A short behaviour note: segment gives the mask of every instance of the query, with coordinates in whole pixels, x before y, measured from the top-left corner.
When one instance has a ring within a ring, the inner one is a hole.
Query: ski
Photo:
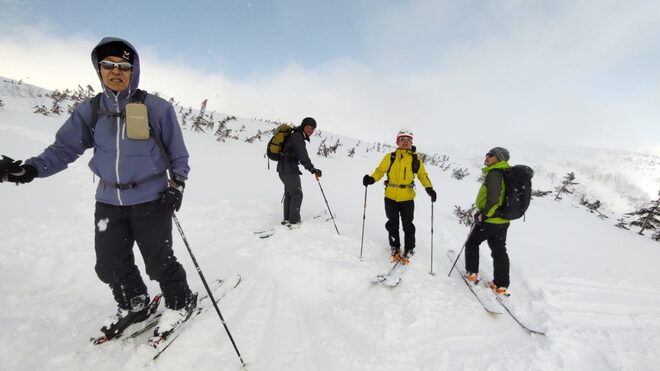
[[[143,321],[130,325],[127,329],[132,329],[132,333],[126,330],[116,336],[109,338],[105,335],[90,338],[90,340],[94,345],[98,345],[119,339],[123,341],[127,341],[135,338],[155,327],[158,323],[161,316],[162,316],[162,312],[156,312],[162,299],[162,294],[158,293],[152,300],[149,306],[149,316]],[[211,282],[212,290],[218,290],[223,284],[225,280],[218,279]]]
[[[123,339],[124,342],[130,339],[135,338],[153,328],[157,325],[159,320],[162,315],[162,312],[159,312],[152,317],[148,323],[144,327],[140,329],[135,331]],[[211,282],[211,287],[214,291],[219,289],[224,284],[225,280],[221,279],[217,279]],[[206,295],[202,298],[205,298],[209,295]]]
[[[492,301],[482,296],[482,291],[477,288],[478,281],[476,284],[469,281],[467,279],[464,275],[465,270],[462,262],[458,261],[456,264],[456,267],[455,271],[457,271],[463,281],[469,289],[472,294],[476,297],[478,301],[486,312],[493,315],[499,315],[503,313],[500,310],[496,309],[494,305],[491,305]],[[456,259],[456,254],[454,250],[448,250],[447,255],[449,259],[453,264]]]
[[[509,308],[504,302],[504,300],[499,296],[497,296],[496,299],[509,315],[509,316],[525,330],[530,334],[542,335],[545,336],[545,333],[537,330],[534,330],[529,327],[521,322],[517,317]]]
[[[148,342],[156,349],[156,353],[153,355],[152,360],[157,360],[164,351],[169,348],[172,344],[179,336],[184,329],[190,325],[190,322],[199,316],[203,314],[213,307],[213,305],[208,295],[205,295],[198,299],[198,303],[196,308],[190,317],[178,328],[166,337],[160,336],[151,337]],[[218,303],[230,291],[238,286],[242,280],[241,276],[237,274],[232,283],[225,286],[225,289],[218,293],[214,293],[215,302]]]
[[[148,317],[144,320],[140,322],[132,324],[129,326],[122,332],[112,337],[105,335],[90,338],[90,342],[95,345],[99,345],[116,339],[123,338],[124,341],[128,339],[133,338],[153,327],[156,325],[161,314],[156,312],[162,298],[162,294],[158,293],[150,302],[148,312]],[[132,331],[125,337],[122,336],[131,328],[135,328],[140,327]]]
[[[403,270],[404,265],[401,262],[401,260],[397,260],[392,266],[388,272],[378,274],[371,282],[374,284],[381,284],[388,287],[395,287],[401,282]]]
[[[293,230],[297,229],[296,227],[288,224],[284,224],[278,227],[263,229],[265,230],[255,231],[252,233],[262,239],[268,238],[272,236],[279,230]],[[308,218],[303,219],[302,222],[303,222],[319,219],[328,214],[327,210],[323,210],[322,212],[318,214]],[[324,221],[326,222],[331,220],[331,218],[325,218]]]
[[[519,325],[526,331],[530,334],[543,335],[544,337],[545,333],[544,332],[532,329],[528,326],[523,323],[518,318],[506,303],[507,300],[510,296],[510,294],[498,294],[493,290],[484,282],[484,286],[490,290],[495,297],[496,300],[510,317]]]

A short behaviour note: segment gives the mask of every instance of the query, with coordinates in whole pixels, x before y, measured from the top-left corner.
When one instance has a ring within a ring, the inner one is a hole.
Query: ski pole
[[[434,203],[432,201],[431,203],[431,266],[430,273],[428,274],[433,275],[432,276],[436,274],[433,271],[433,251],[434,253],[433,244],[433,235],[434,231],[433,227],[434,215],[434,206],[433,208]]]
[[[319,179],[318,180],[318,176],[316,179],[321,191],[327,207],[332,219],[333,223],[338,235],[340,235],[333,215],[330,209],[327,199],[325,195]]]
[[[362,262],[363,247],[364,233],[366,217],[367,194],[367,186],[365,185],[364,205],[363,214],[362,236],[361,239],[360,259]]]
[[[172,218],[176,225],[184,243],[194,264],[204,286],[222,323],[235,350],[244,369],[246,366],[228,327],[223,317],[204,276],[190,247],[187,240],[182,228],[177,218],[175,213],[173,211]]]
[[[457,262],[460,257],[473,230],[476,224],[474,221],[471,226],[470,230],[466,239],[451,268],[448,274],[448,278],[450,276],[457,263]]]

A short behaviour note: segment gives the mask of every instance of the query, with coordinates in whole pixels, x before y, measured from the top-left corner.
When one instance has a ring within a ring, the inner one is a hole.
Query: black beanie
[[[134,55],[133,50],[124,43],[120,41],[114,41],[109,43],[102,45],[97,48],[97,58],[98,62],[102,61],[106,58],[110,56],[120,57],[126,60],[131,63],[133,63],[133,57]]]
[[[303,128],[306,126],[310,126],[315,129],[316,129],[317,125],[316,121],[312,118],[311,117],[307,117],[303,119],[301,124],[301,128]]]

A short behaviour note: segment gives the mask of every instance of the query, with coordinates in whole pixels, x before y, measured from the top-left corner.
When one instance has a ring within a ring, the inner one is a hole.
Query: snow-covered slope
[[[213,135],[191,131],[187,125],[185,134],[191,157],[191,173],[179,219],[207,279],[241,274],[244,281],[221,301],[220,307],[249,370],[654,370],[660,362],[660,291],[653,273],[660,258],[660,245],[646,237],[612,227],[613,221],[598,219],[569,199],[557,203],[548,198],[535,199],[524,221],[511,223],[508,246],[512,265],[512,301],[522,320],[548,333],[545,337],[527,335],[506,314],[495,318],[484,312],[457,276],[447,277],[450,265],[444,251],[461,248],[468,231],[452,214],[455,205],[470,206],[478,187],[476,179],[483,148],[447,153],[453,166],[470,168],[472,175],[460,181],[433,165],[428,170],[439,196],[433,207],[434,235],[431,241],[431,204],[425,192],[419,192],[416,203],[417,251],[399,286],[393,289],[372,285],[369,280],[389,267],[381,184],[368,187],[363,259],[359,261],[365,193],[360,177],[374,168],[385,153],[372,150],[346,158],[346,152],[358,141],[341,137],[345,144],[332,159],[313,155],[321,137],[314,137],[308,147],[315,165],[323,171],[322,186],[341,233],[338,237],[332,222],[311,219],[296,231],[279,231],[271,238],[260,240],[252,232],[276,225],[281,217],[281,185],[273,168],[268,170],[263,155],[265,142],[251,144],[238,139],[219,143]],[[152,352],[144,339],[93,346],[87,342],[107,316],[115,312],[110,290],[95,277],[93,235],[94,181],[86,165],[91,153],[87,153],[65,172],[21,186],[0,184],[2,238],[0,244],[0,320],[4,324],[0,340],[0,370],[137,370],[145,367],[161,370],[237,370],[240,364],[216,314],[209,312],[195,321],[155,364],[148,361]],[[535,188],[551,189],[566,172],[587,167],[594,178],[581,184],[592,194],[604,198],[618,193],[614,187],[597,188],[598,174],[607,174],[606,167],[622,171],[601,183],[622,184],[640,199],[653,197],[653,188],[645,184],[657,176],[657,158],[649,158],[647,173],[637,168],[634,178],[624,171],[633,163],[609,150],[581,150],[592,157],[577,157],[567,149],[550,147],[515,149],[513,162],[536,165]],[[0,90],[0,153],[23,159],[37,154],[50,143],[64,118],[32,114],[31,106],[48,103],[37,95],[9,94],[6,83]],[[303,218],[327,209],[317,182],[308,174],[303,177]],[[178,235],[174,249],[186,269],[193,289],[204,289]],[[237,130],[245,126],[240,138],[274,126],[269,123],[238,118],[230,124]],[[491,265],[487,246],[482,247],[482,273],[489,275]],[[158,286],[148,282],[152,295]],[[323,137],[340,138],[324,132]]]

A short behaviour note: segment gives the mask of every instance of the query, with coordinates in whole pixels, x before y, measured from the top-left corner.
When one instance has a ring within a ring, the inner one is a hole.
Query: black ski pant
[[[288,221],[293,224],[297,223],[301,221],[300,211],[303,198],[300,175],[296,173],[288,173],[280,172],[279,176],[284,186],[283,211],[283,219]]]
[[[119,308],[130,309],[131,298],[147,294],[147,288],[135,263],[133,246],[136,241],[149,278],[159,283],[167,308],[180,309],[184,307],[192,296],[186,280],[185,270],[174,255],[172,247],[172,226],[171,211],[163,209],[159,200],[131,206],[118,206],[97,202],[95,214],[95,230],[96,272],[101,281],[109,285]]]
[[[466,242],[465,249],[465,267],[467,272],[474,273],[479,273],[479,245],[486,239],[491,250],[491,256],[493,260],[493,281],[496,286],[501,287],[508,287],[510,283],[509,278],[509,258],[506,249],[506,240],[509,223],[503,224],[495,224],[483,222],[475,225]]]
[[[388,220],[385,225],[388,234],[390,247],[393,249],[400,249],[401,246],[399,234],[399,219],[400,217],[404,233],[404,249],[409,252],[415,248],[415,227],[413,223],[414,215],[414,200],[398,202],[385,197],[385,212]]]

